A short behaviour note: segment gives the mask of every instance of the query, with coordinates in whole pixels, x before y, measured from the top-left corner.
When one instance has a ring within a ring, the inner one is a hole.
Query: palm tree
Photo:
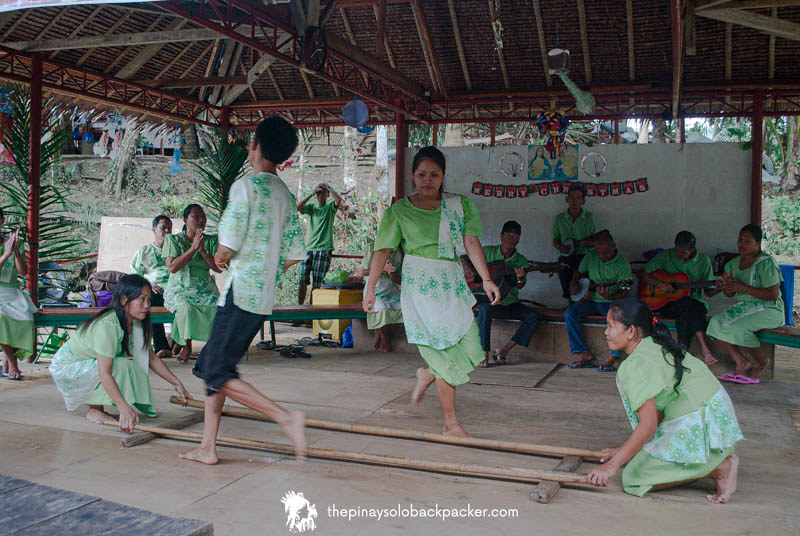
[[[247,159],[247,151],[228,136],[215,129],[212,134],[204,139],[207,147],[201,151],[199,159],[193,166],[200,178],[198,185],[206,212],[210,222],[218,223],[228,202],[230,189],[233,183],[244,175],[245,171],[244,165]]]

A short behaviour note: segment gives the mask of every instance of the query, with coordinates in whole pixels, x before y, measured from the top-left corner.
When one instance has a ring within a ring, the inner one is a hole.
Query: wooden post
[[[530,495],[531,500],[543,504],[549,504],[552,498],[557,494],[561,487],[561,483],[554,481],[542,481],[533,489]],[[572,472],[577,470],[584,460],[579,456],[565,456],[560,463],[555,466],[554,471],[565,471]]]
[[[223,133],[227,133],[230,127],[230,108],[226,106],[221,109],[220,116],[220,127]]]
[[[42,53],[35,53],[32,58],[30,92],[31,106],[30,117],[28,185],[27,231],[28,235],[28,245],[27,262],[28,266],[27,289],[31,299],[38,304],[39,229],[40,220],[40,175],[42,124]]]
[[[404,114],[396,113],[396,159],[395,194],[395,201],[404,197],[404,185],[405,169],[404,162],[406,149],[408,145],[408,126]]]
[[[614,143],[617,144],[620,142],[620,124],[619,120],[615,120],[614,123]]]
[[[682,147],[685,143],[685,138],[686,140],[685,131],[685,119],[686,118],[682,117],[679,120],[679,141]]]
[[[434,124],[432,127],[432,145],[434,146],[438,146],[438,124]]]
[[[761,168],[762,161],[761,157],[763,150],[763,90],[757,88],[753,93],[752,136],[751,188],[751,223],[761,227],[762,212],[761,214],[762,202],[761,198],[762,192],[762,173]]]
[[[496,138],[496,124],[497,123],[494,122],[490,123],[490,146],[495,146]]]

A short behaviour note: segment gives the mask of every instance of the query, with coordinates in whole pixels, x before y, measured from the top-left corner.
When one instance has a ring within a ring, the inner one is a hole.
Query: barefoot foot
[[[416,374],[417,382],[411,397],[411,404],[414,406],[418,406],[423,397],[426,390],[435,379],[435,377],[428,369],[420,367],[417,370]]]
[[[96,408],[90,408],[86,416],[87,420],[93,423],[102,425],[105,421],[111,421],[115,420],[115,418],[101,410]]]
[[[456,423],[456,424],[449,426],[445,424],[442,429],[442,434],[447,436],[462,437],[471,437],[461,426],[460,424]]]
[[[181,453],[177,456],[181,459],[198,462],[209,465],[216,465],[219,461],[215,449],[210,451],[200,448],[184,453]]]
[[[188,362],[191,355],[191,351],[188,346],[185,346],[180,352],[177,357],[177,361],[184,364]]]
[[[710,366],[715,364],[719,362],[718,361],[710,351],[706,352],[703,352],[703,356],[704,362],[707,366]]]
[[[749,371],[748,376],[756,379],[760,377],[760,376],[769,364],[769,360],[767,358],[762,365],[762,362],[752,366]]]
[[[716,492],[707,496],[707,499],[714,504],[724,504],[728,502],[735,491],[737,487],[737,481],[739,462],[738,455],[732,454],[724,461],[709,475],[715,482],[717,486]]]
[[[305,462],[306,452],[305,424],[306,416],[303,411],[296,410],[289,412],[290,420],[286,424],[282,425],[284,432],[295,447],[295,453],[297,461],[301,462]]]

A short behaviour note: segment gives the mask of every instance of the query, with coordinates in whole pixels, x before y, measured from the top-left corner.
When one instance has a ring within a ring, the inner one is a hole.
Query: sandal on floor
[[[573,369],[582,368],[597,368],[597,364],[594,364],[594,359],[586,360],[577,359],[572,362],[567,367]]]
[[[495,366],[495,363],[490,362],[488,357],[483,360],[479,362],[477,366],[480,368],[490,368]]]
[[[492,355],[495,364],[500,365],[507,365],[509,364],[507,360],[506,356],[501,356],[499,352],[499,350],[495,350],[495,351]]]
[[[601,372],[614,372],[617,370],[613,363],[604,363],[600,365],[599,366],[597,370]]]

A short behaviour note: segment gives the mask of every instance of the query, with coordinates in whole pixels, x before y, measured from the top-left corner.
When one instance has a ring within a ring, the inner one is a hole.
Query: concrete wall
[[[699,250],[712,256],[718,251],[735,251],[738,229],[750,220],[750,152],[742,149],[741,144],[716,143],[710,144],[668,144],[610,144],[579,148],[579,160],[589,151],[601,152],[609,162],[605,174],[597,179],[589,177],[581,170],[579,180],[589,182],[620,182],[647,176],[650,191],[614,197],[588,198],[585,207],[596,215],[599,229],[608,228],[613,233],[621,253],[630,261],[641,259],[643,250],[671,247],[676,233],[686,228],[697,236]],[[483,244],[498,244],[501,225],[510,218],[519,221],[524,229],[518,250],[530,260],[554,261],[557,253],[552,246],[552,222],[556,214],[566,209],[565,195],[554,195],[512,199],[476,196],[470,193],[474,181],[498,184],[530,184],[525,174],[512,179],[500,172],[499,163],[504,153],[514,151],[527,156],[527,146],[492,147],[442,147],[447,158],[446,191],[468,195],[479,209],[484,225]],[[564,307],[557,278],[533,273],[520,295],[554,307]],[[412,148],[406,155],[405,192],[409,194],[414,191],[411,179],[411,165],[415,152]],[[712,303],[712,312],[720,310],[729,302],[716,296]]]

